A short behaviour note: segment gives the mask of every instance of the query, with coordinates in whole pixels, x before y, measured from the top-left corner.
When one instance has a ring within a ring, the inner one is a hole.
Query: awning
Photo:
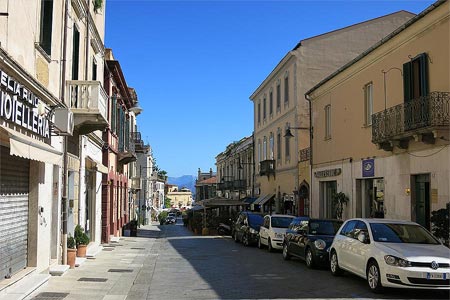
[[[247,197],[242,200],[248,205],[252,204],[259,198],[253,197]]]
[[[108,168],[102,164],[102,163],[95,159],[89,156],[86,156],[86,159],[90,160],[92,163],[93,167],[96,167],[97,171],[106,174],[108,174]]]
[[[261,196],[252,203],[254,205],[264,205],[264,204],[275,196],[274,194],[266,194]]]
[[[229,206],[242,206],[247,204],[239,200],[235,200],[222,197],[213,197],[215,198],[211,198],[198,201],[196,202],[206,207],[210,207]]]
[[[25,158],[55,165],[62,166],[62,152],[55,149],[52,146],[31,137],[26,135],[4,126],[0,125],[0,129],[4,132],[8,134],[9,138],[10,148],[10,154]]]

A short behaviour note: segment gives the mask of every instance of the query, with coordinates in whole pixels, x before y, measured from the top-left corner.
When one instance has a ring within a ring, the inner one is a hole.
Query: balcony
[[[310,149],[309,147],[307,148],[301,149],[300,152],[300,162],[309,161],[310,159]]]
[[[144,153],[146,148],[143,141],[141,138],[141,133],[139,132],[131,132],[131,139],[130,143],[134,145],[134,151],[137,153]]]
[[[421,97],[389,108],[385,110],[372,115],[372,143],[377,144],[379,148],[388,151],[392,151],[394,146],[396,146],[402,149],[407,149],[411,139],[429,144],[433,144],[437,138],[447,131],[450,124],[449,92],[432,92],[427,96]]]
[[[246,184],[246,180],[234,180],[233,182],[233,186],[234,190],[245,190],[247,188]]]
[[[265,160],[260,162],[260,171],[259,175],[262,176],[267,175],[268,177],[271,175],[275,175],[275,160]]]
[[[233,188],[233,181],[229,180],[230,181],[223,181],[219,183],[218,184],[218,190],[223,190],[221,191],[228,190],[232,190]]]
[[[74,129],[76,130],[81,134],[86,134],[98,130],[103,130],[108,126],[107,111],[106,107],[108,98],[106,93],[98,81],[67,81],[66,99],[71,110],[74,116]]]

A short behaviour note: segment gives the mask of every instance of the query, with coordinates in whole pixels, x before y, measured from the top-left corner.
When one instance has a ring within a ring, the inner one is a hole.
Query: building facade
[[[314,133],[312,163],[312,215],[316,217],[335,217],[331,195],[337,191],[345,193],[350,200],[344,211],[344,218],[357,217],[382,217],[415,221],[430,229],[430,212],[444,207],[449,200],[449,126],[450,56],[449,41],[450,33],[449,15],[450,9],[448,1],[438,1],[379,42],[368,49],[361,55],[308,91],[312,105]]]
[[[179,189],[179,187],[174,185],[170,185],[167,190],[166,197],[168,199],[170,199],[170,204],[172,208],[176,208],[183,209],[190,208],[192,205],[193,200],[192,193],[188,188],[183,188]]]
[[[310,118],[309,103],[304,96],[305,92],[322,79],[361,53],[371,45],[378,41],[411,18],[413,14],[401,11],[300,41],[278,64],[253,93],[250,98],[254,106],[254,154],[256,166],[255,171],[256,176],[255,189],[259,191],[258,198],[254,203],[261,206],[263,211],[283,213],[309,215],[309,177],[307,173],[308,167],[299,165],[300,161],[306,161],[299,156],[307,156],[309,149]],[[286,134],[288,129],[294,133],[294,140]]]

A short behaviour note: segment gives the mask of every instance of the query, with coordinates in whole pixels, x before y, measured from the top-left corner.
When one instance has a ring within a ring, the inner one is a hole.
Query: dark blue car
[[[232,232],[232,236],[236,242],[242,242],[246,246],[255,245],[259,239],[259,233],[260,227],[263,223],[263,214],[246,211],[242,211],[237,218],[233,225]]]
[[[286,261],[293,256],[304,260],[308,268],[313,268],[319,266],[328,266],[329,264],[328,250],[336,233],[342,224],[342,220],[328,219],[311,219],[299,217],[293,220],[286,233],[283,244],[283,257]]]

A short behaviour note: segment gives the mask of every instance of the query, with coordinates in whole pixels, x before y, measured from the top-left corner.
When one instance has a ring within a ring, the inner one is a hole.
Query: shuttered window
[[[53,0],[41,0],[41,8],[40,31],[39,46],[49,55],[51,55],[51,51],[52,29],[52,25],[53,5]]]
[[[428,76],[428,57],[426,53],[422,53],[403,65],[404,94],[404,101],[407,102],[411,100],[419,98],[419,97],[428,95],[429,91]]]

